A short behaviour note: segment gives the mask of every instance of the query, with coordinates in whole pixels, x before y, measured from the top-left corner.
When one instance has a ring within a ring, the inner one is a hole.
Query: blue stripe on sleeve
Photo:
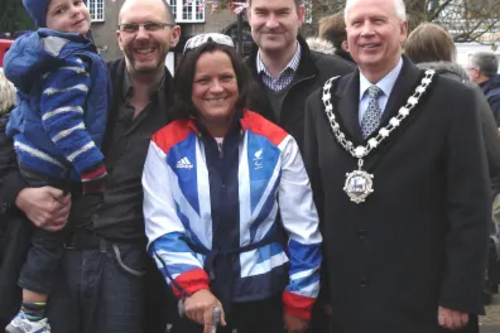
[[[288,249],[290,259],[290,275],[292,275],[302,271],[310,270],[320,265],[322,260],[322,256],[320,246],[319,244],[309,244],[305,245],[293,240],[289,240]]]

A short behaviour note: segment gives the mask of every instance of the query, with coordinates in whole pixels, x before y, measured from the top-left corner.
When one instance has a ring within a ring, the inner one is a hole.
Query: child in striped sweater
[[[105,129],[109,96],[109,83],[106,65],[99,55],[92,41],[86,38],[90,28],[90,13],[82,0],[22,0],[25,8],[39,29],[17,39],[5,57],[5,73],[8,79],[14,83],[18,92],[18,105],[11,113],[6,132],[13,140],[22,175],[31,187],[52,186],[74,194],[102,194],[106,185],[107,173],[103,162],[104,157],[100,149]],[[41,229],[35,229],[30,250],[18,283],[23,289],[23,303],[19,313],[6,328],[7,333],[46,333],[51,331],[45,315],[45,308],[51,288],[51,281],[62,256],[64,239],[69,227],[65,227],[63,231],[51,232]]]

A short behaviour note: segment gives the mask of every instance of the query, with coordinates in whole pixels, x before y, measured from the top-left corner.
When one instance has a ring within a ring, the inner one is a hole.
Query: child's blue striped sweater
[[[7,128],[7,134],[14,138],[15,148],[21,165],[54,178],[64,180],[70,179],[85,182],[102,176],[104,158],[100,148],[105,130],[109,96],[109,82],[105,63],[96,52],[95,47],[88,39],[76,34],[65,34],[46,29],[18,38],[5,58],[5,73],[18,89],[18,106],[11,114],[11,119]]]

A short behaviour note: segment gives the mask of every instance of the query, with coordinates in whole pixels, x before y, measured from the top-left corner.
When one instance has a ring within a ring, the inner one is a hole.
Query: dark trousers
[[[142,333],[145,322],[145,272],[148,260],[143,244],[119,243],[114,243],[101,239],[99,247],[86,249],[69,249],[65,251],[54,281],[54,287],[50,296],[48,307],[48,316],[53,333]]]
[[[5,327],[18,312],[21,304],[21,290],[18,286],[19,275],[22,267],[25,262],[30,245],[31,240],[32,224],[24,216],[18,215],[0,215],[0,253],[0,328]]]
[[[283,318],[283,308],[281,295],[264,300],[244,303],[234,303],[231,307],[231,313],[226,315],[227,327],[219,327],[216,333],[231,333],[235,328],[238,333],[281,333],[285,332]],[[184,317],[174,329],[172,333],[203,333],[203,327]]]
[[[22,268],[18,284],[21,288],[43,294],[49,294],[52,288],[52,282],[63,253],[63,232],[49,232],[42,229],[36,228],[33,233],[31,241],[32,246],[29,251],[26,261]]]
[[[309,332],[312,333],[331,333],[331,318],[325,313],[324,308],[324,304],[320,303],[316,303],[313,309],[312,315],[310,323],[310,327]]]
[[[64,239],[68,225],[64,230],[56,232],[49,232],[43,229],[34,228],[31,244],[26,261],[22,268],[18,283],[21,288],[43,294],[49,294],[52,288],[52,282],[63,253],[63,245]],[[52,179],[44,175],[20,166],[20,171],[26,181],[33,187],[50,186],[61,189],[66,190],[71,187],[62,181]]]
[[[146,320],[144,333],[165,333],[166,324],[173,324],[177,323],[179,319],[178,308],[178,300],[174,295],[171,288],[167,284],[164,278],[158,269],[154,261],[152,259],[148,261],[148,265],[146,277],[145,308],[146,314],[145,319]]]

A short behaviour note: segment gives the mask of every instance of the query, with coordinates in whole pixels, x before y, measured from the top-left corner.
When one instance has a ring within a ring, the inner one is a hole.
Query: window
[[[173,12],[176,23],[205,23],[205,8],[206,0],[166,0],[170,5]]]
[[[87,2],[87,6],[89,10],[92,22],[104,22],[105,20],[105,0],[88,0]]]

